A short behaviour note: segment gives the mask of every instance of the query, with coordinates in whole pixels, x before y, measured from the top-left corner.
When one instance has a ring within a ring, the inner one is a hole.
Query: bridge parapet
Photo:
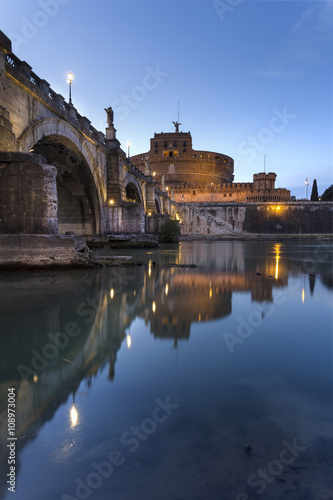
[[[106,140],[104,133],[97,130],[92,126],[90,121],[87,117],[80,115],[74,106],[66,102],[64,97],[60,94],[58,94],[51,88],[49,83],[45,80],[40,78],[37,74],[33,72],[31,66],[24,61],[22,61],[12,53],[6,53],[5,65],[7,73],[26,87],[56,113],[79,129],[92,140],[105,148]]]

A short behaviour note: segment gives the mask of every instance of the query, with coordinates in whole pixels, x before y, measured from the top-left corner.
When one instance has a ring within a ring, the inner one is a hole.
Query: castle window
[[[158,142],[156,140],[155,144],[155,148],[158,148]]]
[[[231,197],[232,195],[230,192],[229,196]]]
[[[177,147],[177,141],[174,141],[174,147]]]
[[[159,153],[158,152],[157,148],[156,150],[155,148],[155,154]]]
[[[164,158],[168,157],[169,153],[168,151],[164,151],[163,154]]]
[[[197,194],[196,193],[195,189],[194,191],[193,189],[193,195]]]
[[[164,147],[167,147],[167,141],[164,142]]]
[[[183,152],[186,152],[187,151],[185,147],[183,150]]]
[[[186,147],[187,143],[186,145],[186,141],[183,142],[183,147]]]
[[[172,157],[173,156],[173,152],[171,150],[169,153],[169,157]]]
[[[193,157],[196,158],[196,155],[194,153]]]
[[[178,157],[178,151],[175,151],[173,152],[175,157]]]

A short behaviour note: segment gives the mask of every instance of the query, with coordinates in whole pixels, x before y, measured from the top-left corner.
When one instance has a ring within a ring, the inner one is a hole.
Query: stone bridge
[[[0,194],[8,200],[2,207],[2,233],[31,232],[30,227],[17,227],[13,215],[6,221],[6,216],[17,207],[16,221],[30,214],[30,220],[39,216],[34,212],[42,210],[34,202],[38,188],[49,189],[55,205],[45,216],[53,217],[59,227],[52,232],[82,234],[137,233],[154,232],[162,215],[170,211],[170,199],[154,185],[152,176],[143,174],[133,166],[120,146],[113,123],[109,116],[105,134],[95,129],[87,118],[80,115],[73,105],[51,89],[48,82],[38,77],[27,63],[18,59],[12,52],[10,40],[0,31],[0,164],[2,190]],[[41,170],[25,168],[31,163],[46,164],[57,169],[48,171],[49,176],[55,175],[56,189],[50,187],[44,179],[40,180]]]
[[[9,257],[13,254],[14,239],[10,235],[92,235],[156,233],[160,223],[167,213],[177,217],[181,222],[182,235],[193,236],[235,234],[244,232],[263,233],[293,233],[332,232],[333,203],[280,203],[279,207],[272,203],[176,203],[169,198],[167,192],[159,190],[155,184],[152,175],[146,175],[134,167],[117,140],[112,109],[107,110],[108,125],[104,134],[94,128],[88,118],[80,115],[73,105],[51,89],[49,84],[34,73],[28,63],[22,61],[12,53],[11,42],[0,30],[0,237]],[[28,246],[28,238],[15,238],[17,251]],[[39,238],[39,247],[49,254],[45,238]],[[29,238],[30,254],[34,253],[36,242]],[[60,250],[54,251],[53,256],[56,260]],[[56,244],[50,241],[50,247],[55,248]]]

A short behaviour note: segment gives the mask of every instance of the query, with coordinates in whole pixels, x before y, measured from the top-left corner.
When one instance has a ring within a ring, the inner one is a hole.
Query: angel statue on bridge
[[[109,127],[113,127],[114,113],[112,108],[111,106],[107,108],[105,108],[105,110],[107,114],[107,122]]]

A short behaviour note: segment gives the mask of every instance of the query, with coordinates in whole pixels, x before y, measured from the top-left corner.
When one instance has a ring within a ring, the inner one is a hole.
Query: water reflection
[[[0,391],[4,396],[9,386],[16,388],[17,400],[16,435],[19,439],[18,457],[26,444],[37,437],[42,426],[53,418],[59,407],[73,398],[69,414],[69,424],[72,429],[81,427],[82,417],[75,403],[75,397],[82,380],[89,391],[100,373],[106,366],[110,383],[115,379],[117,355],[124,340],[128,349],[132,348],[131,324],[138,318],[142,318],[155,338],[171,341],[176,348],[180,341],[189,340],[194,325],[227,318],[232,314],[234,294],[249,294],[252,301],[262,305],[273,302],[274,290],[288,287],[290,279],[302,279],[301,301],[306,303],[305,280],[309,283],[310,297],[317,294],[316,277],[328,288],[332,290],[332,268],[330,246],[313,244],[261,243],[227,242],[223,244],[182,244],[178,250],[172,249],[146,256],[148,266],[130,269],[104,269],[82,272],[36,273],[2,276],[0,283],[1,344],[0,355],[1,372]],[[6,436],[6,408],[1,405],[0,436]],[[201,266],[195,269],[168,267],[173,262],[180,264],[195,264]],[[6,451],[1,447],[1,467],[5,471],[7,460]]]

